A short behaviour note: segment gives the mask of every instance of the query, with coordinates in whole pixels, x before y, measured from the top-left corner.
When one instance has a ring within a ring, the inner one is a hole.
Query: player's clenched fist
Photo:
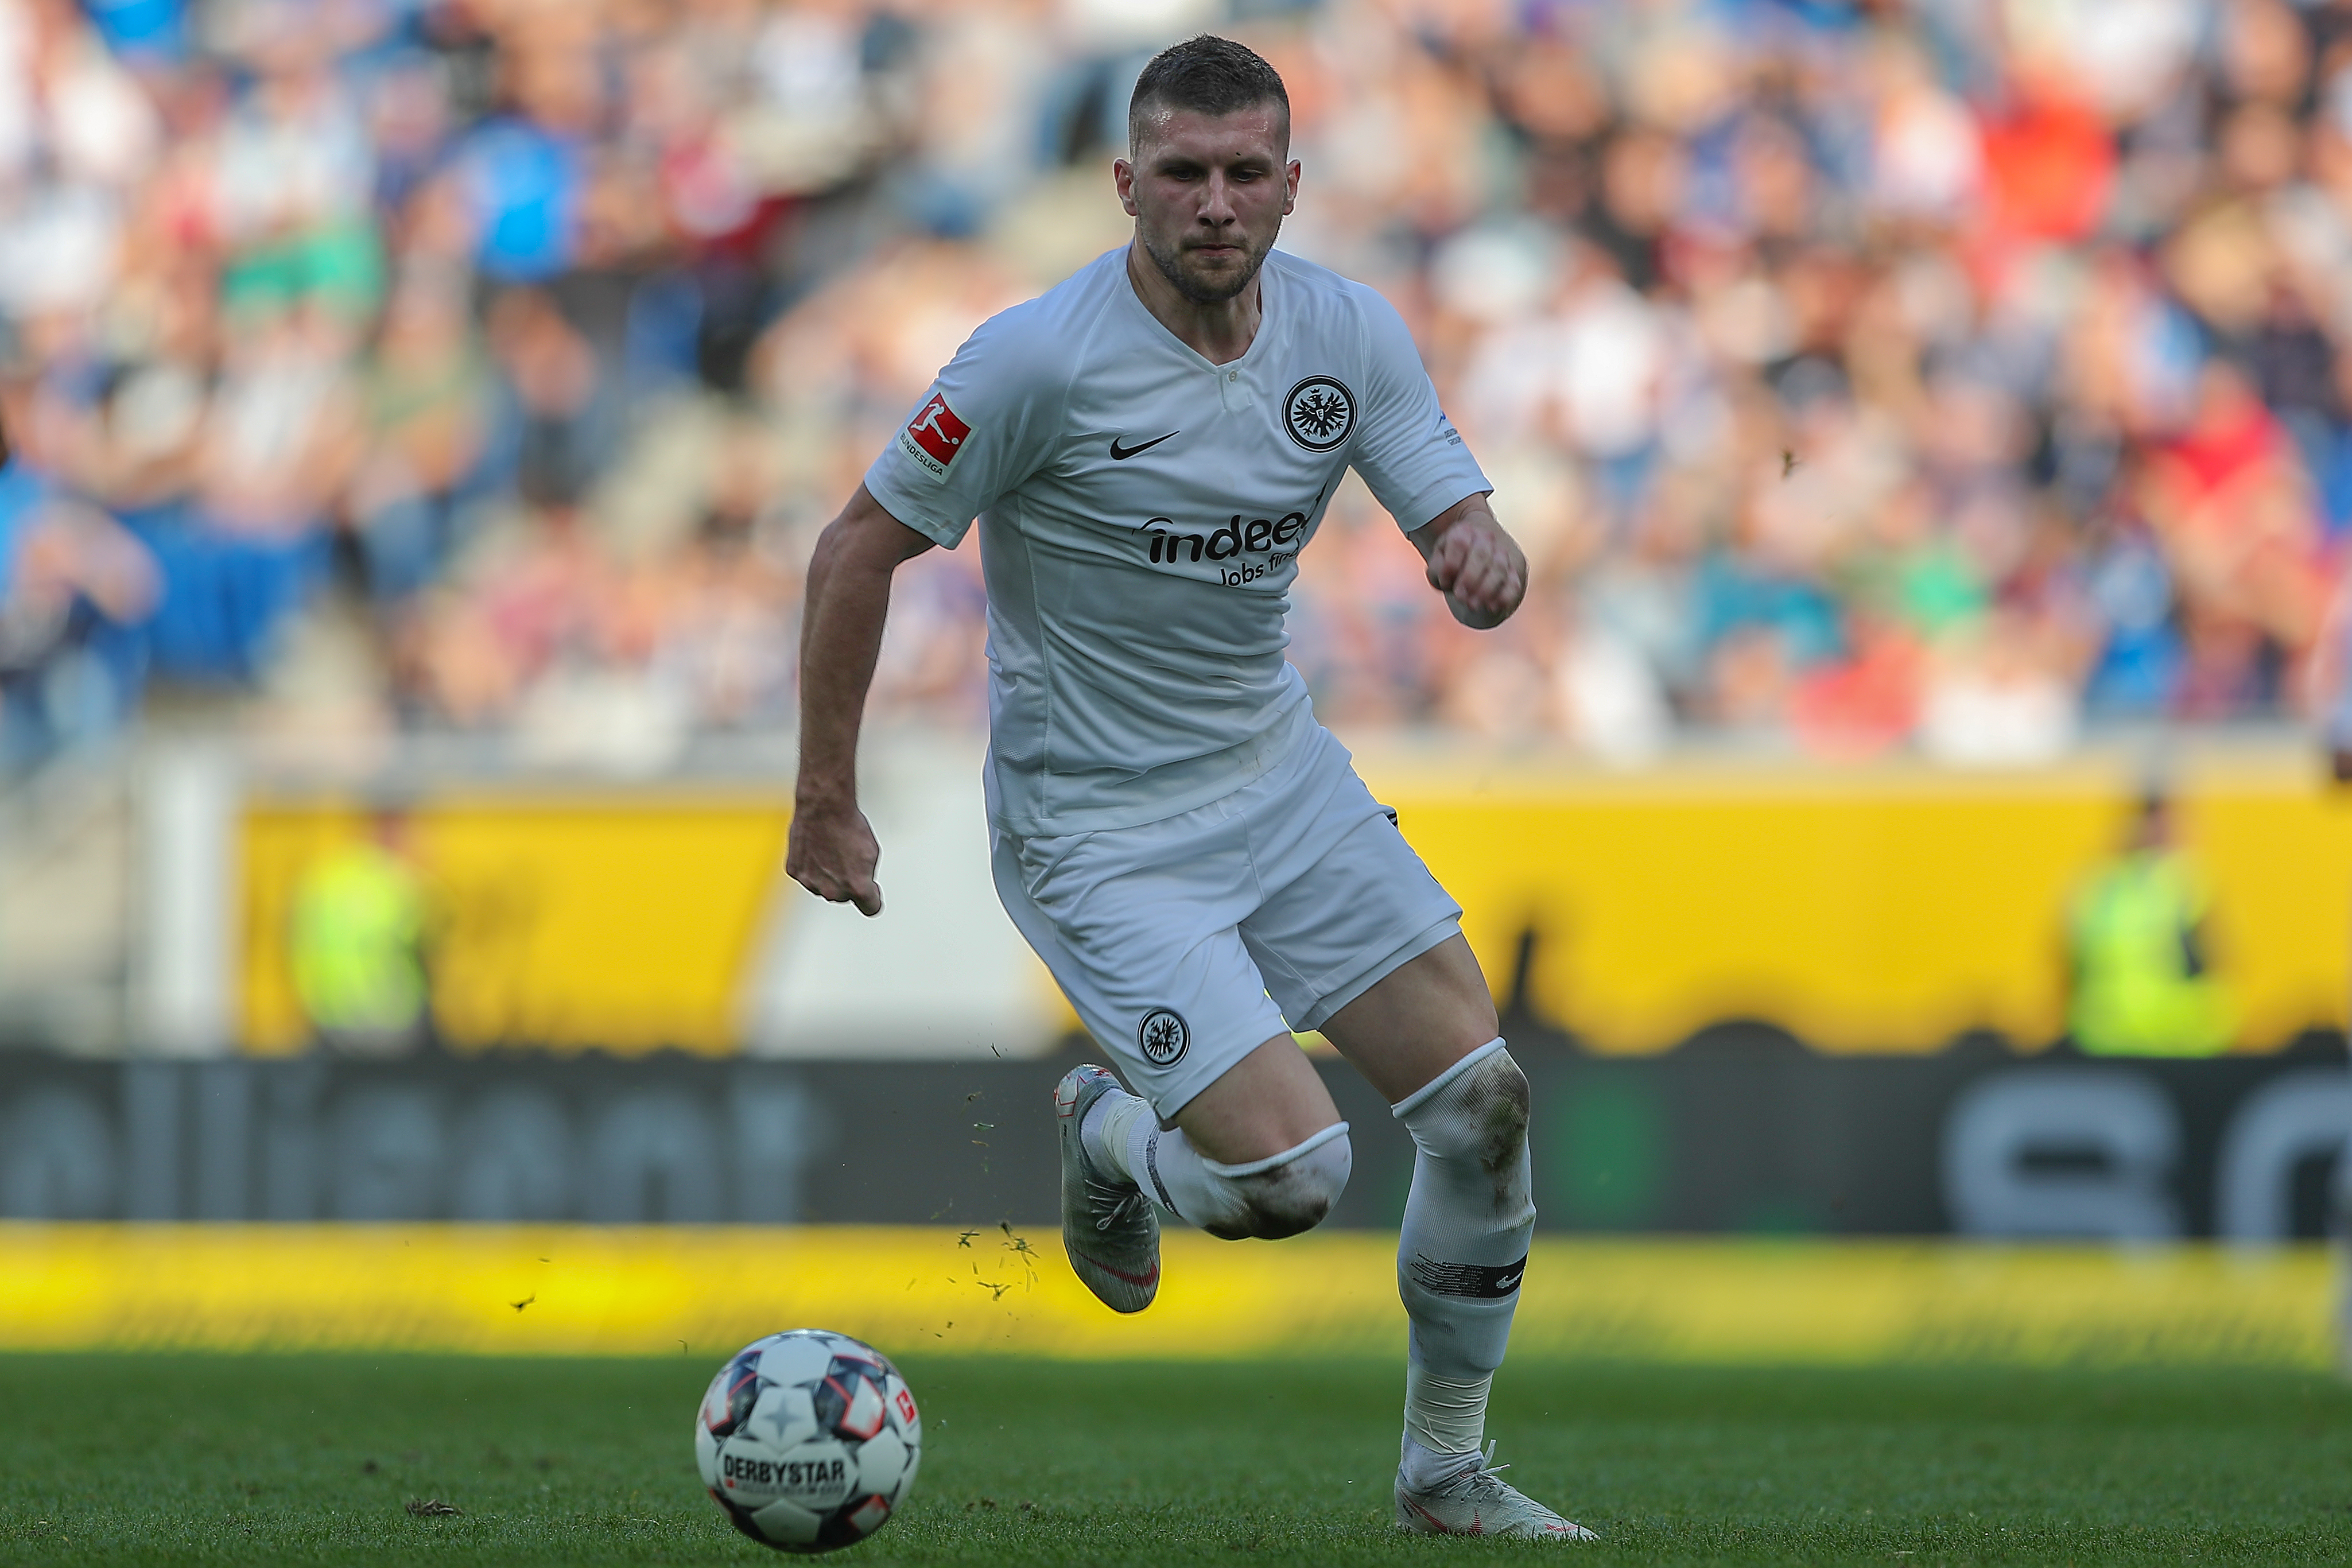
[[[1522,552],[1486,508],[1483,497],[1474,497],[1418,531],[1413,539],[1423,547],[1429,584],[1445,595],[1449,606],[1458,622],[1482,630],[1498,625],[1515,612],[1526,595],[1527,565]]]
[[[875,875],[879,857],[878,844],[864,815],[854,808],[803,807],[796,809],[790,826],[786,873],[805,889],[832,902],[852,902],[867,917],[880,913],[883,897]]]

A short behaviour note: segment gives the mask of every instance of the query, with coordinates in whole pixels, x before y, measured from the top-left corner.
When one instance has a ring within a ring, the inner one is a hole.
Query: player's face
[[[1162,108],[1150,116],[1133,158],[1115,162],[1118,193],[1146,250],[1173,288],[1196,303],[1212,304],[1233,299],[1253,279],[1295,203],[1300,165],[1286,158],[1287,118],[1280,105],[1271,102],[1223,116]]]

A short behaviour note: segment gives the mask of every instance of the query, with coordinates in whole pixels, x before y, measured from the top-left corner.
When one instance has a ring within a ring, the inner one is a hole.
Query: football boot
[[[1484,1454],[1465,1455],[1462,1468],[1424,1489],[1409,1490],[1401,1471],[1395,1491],[1395,1522],[1398,1528],[1412,1533],[1476,1535],[1574,1542],[1596,1542],[1599,1536],[1534,1501],[1499,1479],[1499,1470],[1509,1467],[1494,1464],[1496,1444],[1490,1442]]]
[[[1122,1313],[1139,1312],[1153,1301],[1160,1278],[1160,1226],[1156,1210],[1137,1185],[1105,1170],[1087,1151],[1081,1133],[1087,1114],[1106,1094],[1125,1092],[1108,1069],[1091,1064],[1072,1068],[1057,1084],[1055,1100],[1059,1133],[1063,1233],[1066,1252],[1075,1273],[1103,1303]]]

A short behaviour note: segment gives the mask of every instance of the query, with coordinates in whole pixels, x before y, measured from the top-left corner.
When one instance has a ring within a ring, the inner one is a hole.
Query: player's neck
[[[1254,277],[1239,293],[1226,300],[1204,303],[1189,299],[1173,286],[1136,240],[1129,243],[1127,263],[1128,277],[1139,299],[1149,312],[1180,340],[1213,364],[1223,365],[1244,356],[1262,321],[1260,277]]]

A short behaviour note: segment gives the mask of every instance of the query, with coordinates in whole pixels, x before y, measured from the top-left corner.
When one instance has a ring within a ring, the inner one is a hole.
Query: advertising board
[[[1534,761],[1366,749],[1359,763],[1408,837],[1465,909],[1465,930],[1497,991],[1597,1054],[1653,1055],[1725,1020],[1761,1019],[1830,1054],[1930,1054],[1979,1031],[2037,1049],[2066,1033],[2069,905],[2130,831],[2139,779],[2113,758],[2015,774],[1973,774],[1901,764],[1855,771],[1690,764],[1620,776]],[[1075,1020],[1003,912],[991,885],[976,749],[903,739],[877,744],[865,765],[866,805],[884,847],[885,915],[875,921],[810,898],[782,875],[790,795],[782,786],[640,784],[623,790],[446,784],[394,796],[273,787],[251,791],[236,820],[235,1038],[252,1055],[299,1053],[311,1038],[288,955],[293,910],[307,878],[393,817],[424,901],[434,1032],[457,1053],[503,1047],[714,1055],[993,1059],[1049,1052]],[[2202,760],[2177,781],[2179,839],[2210,896],[2204,945],[2228,1001],[2235,1048],[2273,1051],[2312,1028],[2343,1029],[2352,992],[2352,794],[2327,789],[2296,753]]]
[[[948,1062],[716,1060],[677,1052],[634,1058],[496,1053],[363,1064],[316,1057],[265,1061],[76,1063],[39,1055],[0,1056],[0,1218],[689,1223],[1055,1224],[1058,1193],[1050,1091],[1076,1050],[1044,1058]],[[1655,1058],[1606,1058],[1574,1050],[1532,1026],[1515,1029],[1534,1090],[1533,1151],[1540,1225],[1567,1231],[2086,1237],[2138,1243],[2210,1236],[2255,1245],[2323,1234],[2352,1110],[2340,1039],[2318,1037],[2277,1056],[2179,1061],[2093,1061],[2063,1052],[2026,1059],[1983,1041],[1929,1057],[1826,1058],[1759,1027],[1717,1028]],[[1332,1224],[1391,1228],[1402,1211],[1413,1151],[1384,1106],[1345,1065],[1325,1058],[1323,1071],[1351,1129],[1355,1170]]]

